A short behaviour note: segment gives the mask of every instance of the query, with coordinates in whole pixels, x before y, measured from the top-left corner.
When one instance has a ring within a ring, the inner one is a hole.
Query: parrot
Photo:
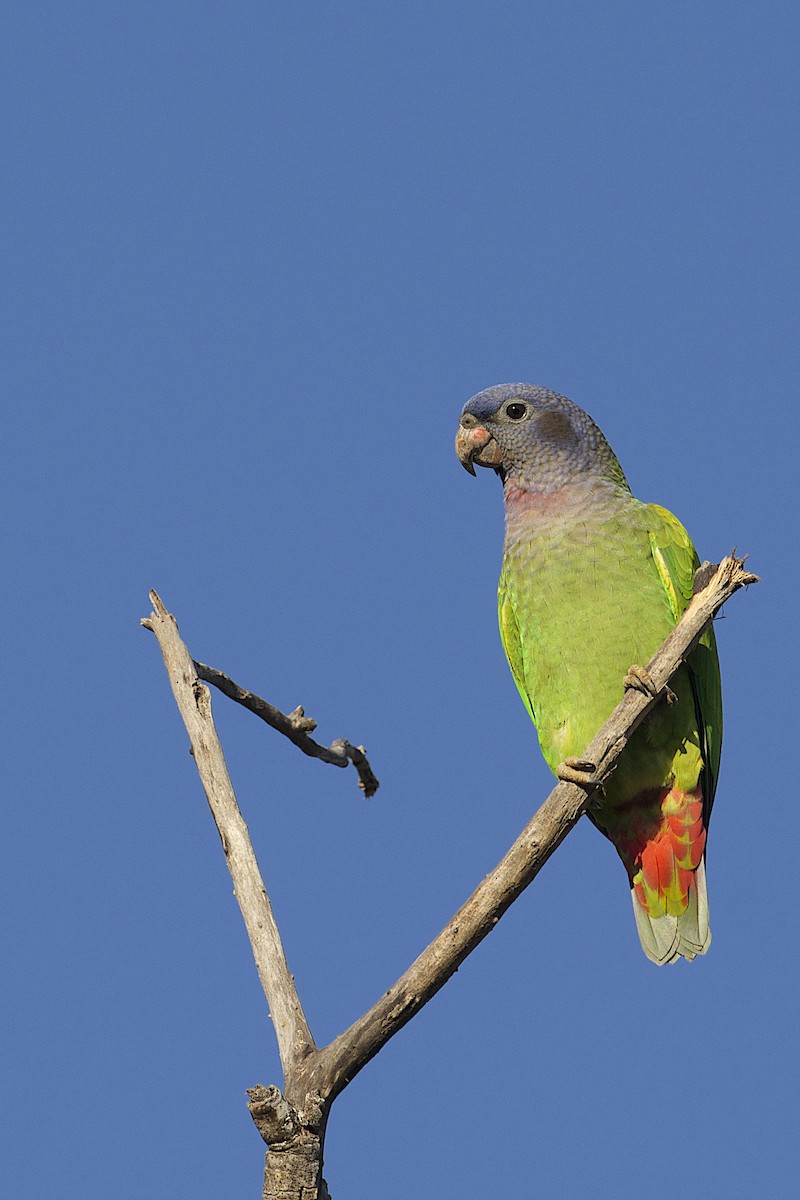
[[[461,414],[455,448],[462,465],[475,476],[475,464],[494,470],[503,484],[505,511],[505,538],[498,594],[500,636],[514,681],[536,729],[544,759],[557,777],[588,782],[593,765],[579,759],[629,687],[654,688],[644,668],[691,602],[699,558],[681,522],[664,507],[635,499],[617,457],[590,415],[566,397],[534,384],[516,383],[492,386],[469,399]],[[658,965],[706,954],[710,941],[705,862],[706,839],[720,761],[722,730],[721,682],[715,635],[710,626],[670,681],[669,689],[635,730],[587,815],[615,848],[627,872],[638,934],[646,957]]]

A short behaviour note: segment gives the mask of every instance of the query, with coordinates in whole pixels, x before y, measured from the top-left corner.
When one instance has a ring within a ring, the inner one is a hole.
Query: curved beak
[[[501,448],[487,429],[479,423],[477,418],[468,413],[462,415],[455,442],[456,453],[463,466],[470,474],[475,475],[474,464],[497,469],[502,465],[502,452]]]

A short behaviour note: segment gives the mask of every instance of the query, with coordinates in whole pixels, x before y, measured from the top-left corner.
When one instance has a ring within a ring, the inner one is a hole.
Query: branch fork
[[[190,737],[193,755],[218,829],[273,1021],[284,1075],[284,1089],[257,1087],[249,1090],[249,1108],[259,1131],[268,1144],[264,1197],[286,1196],[288,1179],[295,1195],[327,1200],[327,1190],[321,1175],[322,1143],[331,1102],[378,1051],[432,998],[520,895],[596,797],[635,728],[664,695],[670,679],[720,609],[736,591],[758,580],[734,554],[725,559],[693,598],[684,616],[642,672],[647,687],[630,687],[580,759],[596,768],[589,780],[559,782],[494,870],[489,873],[442,931],[389,990],[349,1028],[323,1049],[316,1047],[293,981],[247,829],[238,807],[214,725],[209,692],[199,680],[209,682],[279,730],[307,754],[341,766],[353,761],[367,796],[374,777],[362,749],[340,740],[327,749],[307,737],[316,724],[299,708],[287,715],[240,687],[219,671],[194,661],[180,637],[176,622],[155,592],[150,593],[154,611],[142,622],[158,639],[175,698]]]

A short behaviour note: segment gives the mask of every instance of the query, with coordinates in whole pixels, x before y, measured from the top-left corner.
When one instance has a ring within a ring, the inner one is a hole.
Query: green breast
[[[646,663],[675,624],[667,596],[652,555],[645,507],[620,488],[591,489],[582,486],[560,496],[556,504],[526,497],[508,510],[507,533],[499,596],[501,631],[517,685],[533,715],[544,755],[552,770],[567,756],[581,754],[623,695],[623,678],[632,663]]]

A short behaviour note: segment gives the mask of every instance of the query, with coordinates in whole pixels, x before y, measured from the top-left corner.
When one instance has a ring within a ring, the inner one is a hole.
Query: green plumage
[[[632,663],[647,663],[691,600],[693,576],[699,562],[690,539],[678,520],[660,506],[642,504],[623,488],[606,489],[602,499],[595,484],[589,495],[578,486],[568,506],[584,518],[571,520],[563,508],[557,514],[536,513],[536,538],[524,536],[532,513],[510,521],[498,594],[498,613],[502,640],[517,687],[537,728],[543,753],[552,770],[568,756],[580,756],[623,695],[623,677]],[[683,697],[679,712],[659,714],[660,722],[644,724],[640,738],[634,738],[607,790],[612,797],[625,776],[635,775],[638,786],[658,786],[665,777],[664,761],[653,751],[661,742],[673,761],[675,726],[694,722],[694,701],[690,673],[696,683],[704,737],[710,750],[707,766],[716,780],[721,744],[721,692],[713,631],[708,632],[671,685]]]
[[[515,682],[536,727],[545,759],[553,771],[569,757],[580,758],[623,695],[623,679],[633,664],[646,665],[690,603],[698,558],[684,526],[664,508],[636,500],[610,447],[587,414],[565,398],[531,385],[505,385],[477,395],[465,408],[456,445],[463,462],[495,467],[504,482],[506,534],[498,603],[501,636]],[[646,954],[659,963],[706,952],[709,942],[703,852],[720,759],[722,716],[720,678],[713,630],[709,630],[670,682],[677,702],[660,702],[636,730],[604,788],[603,801],[588,814],[616,846],[631,880],[637,924]]]

